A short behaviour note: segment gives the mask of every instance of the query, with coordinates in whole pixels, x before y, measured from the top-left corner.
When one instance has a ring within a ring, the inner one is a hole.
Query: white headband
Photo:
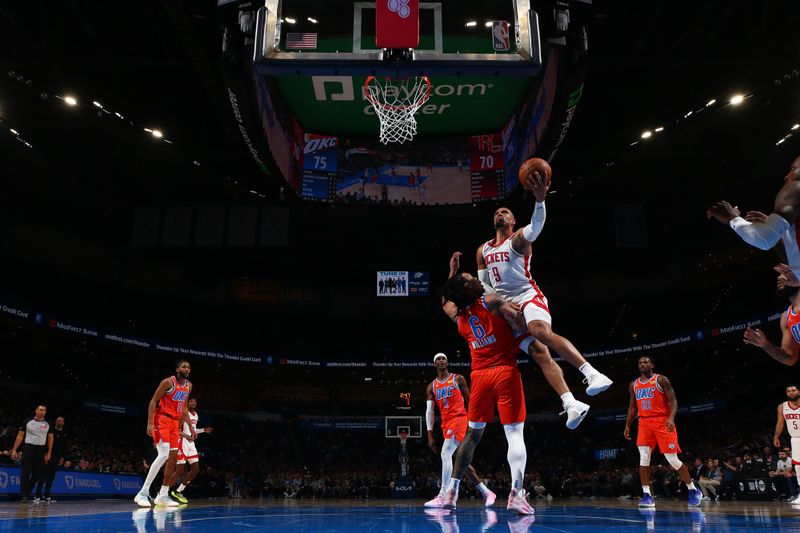
[[[437,358],[442,357],[449,361],[445,353],[438,353],[434,356],[433,361],[435,363]]]

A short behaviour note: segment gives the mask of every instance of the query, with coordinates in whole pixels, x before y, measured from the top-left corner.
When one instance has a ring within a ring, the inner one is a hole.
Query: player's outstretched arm
[[[460,266],[460,258],[462,254],[460,251],[457,251],[452,254],[449,264],[449,272],[448,279],[454,276],[458,273]]]
[[[783,412],[783,403],[778,405],[777,412],[777,420],[773,439],[773,443],[776,448],[779,448],[781,445],[780,441],[780,437],[783,432],[785,423]]]
[[[664,375],[658,375],[657,382],[664,391],[670,406],[670,414],[668,417],[666,424],[668,431],[674,431],[674,422],[678,409],[678,405],[676,395],[670,381]]]
[[[512,240],[512,248],[519,253],[527,255],[531,253],[531,245],[538,237],[543,229],[546,218],[545,198],[550,186],[549,179],[535,171],[528,181],[530,190],[532,190],[536,200],[530,223],[521,229],[516,231]]]
[[[707,218],[714,218],[723,224],[727,224],[747,243],[762,250],[768,250],[776,246],[784,232],[790,228],[790,221],[795,218],[786,218],[793,216],[797,211],[796,199],[792,196],[785,198],[779,208],[779,200],[783,195],[779,193],[776,203],[775,211],[762,222],[752,222],[741,217],[739,209],[726,201],[717,202],[707,210]]]
[[[780,325],[782,334],[781,346],[776,346],[769,342],[764,334],[760,329],[748,327],[744,334],[744,342],[759,347],[774,359],[784,365],[791,366],[797,362],[800,351],[800,345],[794,340],[790,331],[787,325],[787,311],[781,315]]]
[[[626,439],[631,440],[630,431],[633,420],[636,414],[637,409],[634,391],[634,385],[632,381],[629,385],[629,404],[625,427],[624,432],[624,436]]]

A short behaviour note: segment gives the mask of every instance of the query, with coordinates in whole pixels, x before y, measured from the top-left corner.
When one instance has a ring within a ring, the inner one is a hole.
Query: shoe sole
[[[586,391],[587,395],[591,396],[595,396],[605,391],[613,385],[613,381],[612,381],[607,384],[599,388],[593,389],[587,388]]]
[[[577,428],[582,422],[588,414],[590,408],[588,408],[582,412],[580,416],[571,422],[568,419],[566,426],[568,429],[573,430]]]
[[[146,502],[135,501],[136,504],[140,507],[145,508],[149,508],[153,506],[149,503],[151,502],[144,503]]]
[[[639,504],[638,507],[643,508],[655,508],[655,504]]]

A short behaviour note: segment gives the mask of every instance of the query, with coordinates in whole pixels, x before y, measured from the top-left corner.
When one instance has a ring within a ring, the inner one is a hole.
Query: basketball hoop
[[[406,431],[400,431],[398,434],[400,440],[401,448],[405,448],[406,443],[409,436],[409,433]]]
[[[380,141],[385,144],[396,142],[403,143],[407,141],[411,141],[416,134],[417,124],[414,116],[417,111],[429,98],[431,91],[431,84],[428,76],[417,76],[400,79],[384,78],[382,82],[374,76],[368,76],[364,84],[364,96],[371,103],[380,122]]]

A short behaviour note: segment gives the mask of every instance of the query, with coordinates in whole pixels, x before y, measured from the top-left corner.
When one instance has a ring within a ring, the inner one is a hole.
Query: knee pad
[[[650,466],[651,458],[651,451],[649,447],[645,446],[638,446],[639,451],[640,455],[640,466],[646,467]]]
[[[672,467],[672,468],[676,470],[680,469],[683,464],[678,458],[677,455],[678,454],[671,453],[667,454],[663,454],[665,458]]]
[[[160,442],[156,445],[156,449],[158,453],[158,457],[163,457],[167,458],[170,453],[170,444],[166,442]]]
[[[472,429],[480,430],[484,429],[487,424],[486,422],[477,422],[469,421],[468,423],[468,427]]]

